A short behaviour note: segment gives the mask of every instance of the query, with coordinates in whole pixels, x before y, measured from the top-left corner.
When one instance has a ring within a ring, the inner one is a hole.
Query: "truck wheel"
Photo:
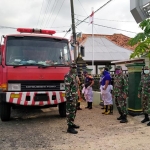
[[[10,120],[11,108],[10,104],[6,103],[0,103],[0,116],[2,121],[9,121]]]
[[[66,102],[62,103],[60,103],[59,106],[59,113],[61,117],[66,117]]]

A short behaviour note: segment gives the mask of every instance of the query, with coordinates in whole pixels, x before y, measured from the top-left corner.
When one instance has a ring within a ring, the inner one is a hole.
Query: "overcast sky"
[[[2,26],[15,28],[22,27],[29,28],[52,29],[56,30],[56,35],[63,37],[65,36],[65,32],[64,31],[68,30],[71,26],[71,15],[70,0],[0,0],[0,36],[3,35],[13,33],[17,33],[16,29],[2,28]],[[128,32],[116,30],[117,29],[120,29],[137,33],[141,31],[138,25],[130,12],[130,0],[113,0],[97,12],[94,17],[94,22],[96,25],[94,25],[94,34],[108,34],[110,35],[116,33],[121,33],[130,37],[133,37],[137,34]],[[110,0],[74,0],[74,5],[75,21],[85,19],[91,12],[92,7],[96,10]],[[76,32],[79,32],[91,34],[92,32],[92,26],[87,23],[82,23],[76,28]],[[98,25],[101,25],[109,27],[116,28],[116,29],[111,29],[102,27]],[[69,32],[65,38],[70,38],[72,32]],[[89,22],[88,18],[85,22]]]

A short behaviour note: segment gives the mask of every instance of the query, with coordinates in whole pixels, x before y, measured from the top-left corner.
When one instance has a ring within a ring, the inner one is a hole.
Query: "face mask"
[[[116,70],[115,72],[116,74],[120,74],[121,72],[121,70]]]
[[[149,74],[149,70],[144,70],[145,75],[146,74]]]

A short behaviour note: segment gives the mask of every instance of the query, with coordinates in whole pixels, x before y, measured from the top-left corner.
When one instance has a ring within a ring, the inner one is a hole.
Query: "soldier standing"
[[[76,110],[78,95],[78,84],[76,79],[77,71],[77,67],[75,63],[72,63],[70,67],[70,70],[68,74],[64,77],[65,88],[66,96],[65,94],[66,100],[66,109],[67,123],[68,127],[67,132],[74,134],[75,134],[79,133],[75,130],[75,128],[79,128],[80,127],[74,124],[74,120],[76,115]]]
[[[115,98],[115,103],[117,108],[120,115],[119,119],[118,117],[117,120],[121,120],[120,123],[124,123],[128,122],[127,117],[127,109],[126,107],[127,103],[128,87],[128,83],[127,76],[124,75],[122,71],[122,67],[121,66],[117,66],[115,69],[114,84],[113,94],[113,98]]]
[[[140,122],[143,123],[144,123],[150,120],[148,116],[149,112],[150,114],[150,109],[149,105],[150,101],[150,93],[149,95],[150,90],[149,92],[150,86],[150,74],[148,66],[145,66],[144,69],[144,71],[141,77],[141,79],[138,90],[138,97],[141,98],[142,102],[142,109],[145,116],[145,118]],[[146,125],[149,126],[150,126],[150,122]]]

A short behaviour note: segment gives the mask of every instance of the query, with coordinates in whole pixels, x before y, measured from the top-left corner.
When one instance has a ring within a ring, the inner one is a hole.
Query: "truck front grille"
[[[16,81],[12,80],[9,80],[8,83],[20,83],[21,85],[21,91],[25,91],[23,92],[28,91],[60,91],[60,83],[64,83],[64,81],[62,80],[56,81],[52,80],[54,81],[50,80],[52,81],[48,80],[46,80],[42,81],[44,80],[39,81],[33,80],[14,80]]]

